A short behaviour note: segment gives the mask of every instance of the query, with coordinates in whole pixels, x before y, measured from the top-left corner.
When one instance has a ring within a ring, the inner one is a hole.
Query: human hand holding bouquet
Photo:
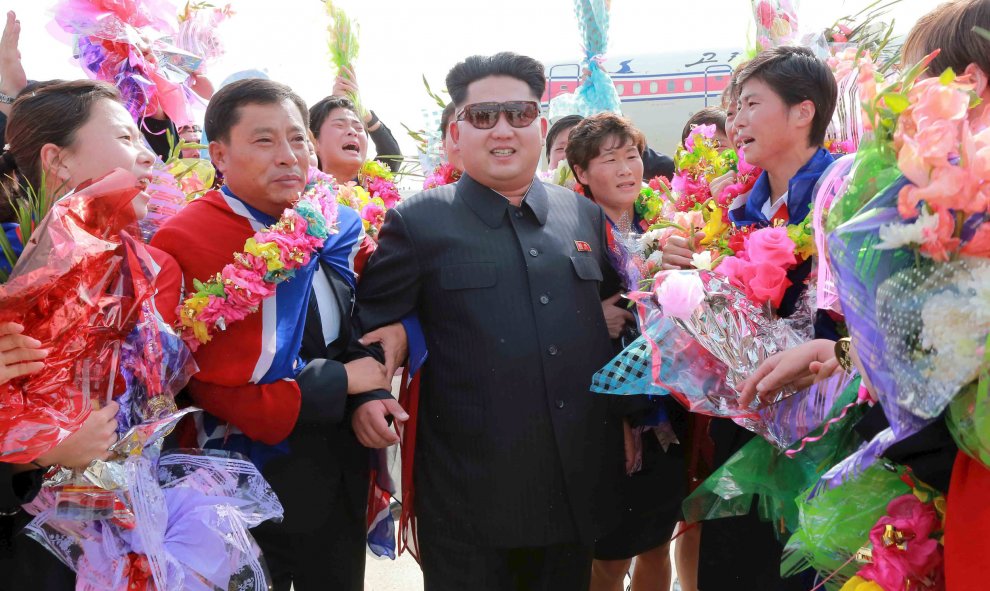
[[[48,452],[38,457],[35,463],[47,467],[56,465],[71,469],[84,469],[95,460],[106,460],[111,456],[110,448],[117,440],[117,424],[116,417],[120,406],[114,401],[110,401],[100,409],[92,411],[82,424],[80,428]]]
[[[41,348],[41,342],[23,333],[24,326],[14,322],[0,323],[0,385],[16,378],[40,371],[44,367],[43,360],[47,355],[47,351]]]

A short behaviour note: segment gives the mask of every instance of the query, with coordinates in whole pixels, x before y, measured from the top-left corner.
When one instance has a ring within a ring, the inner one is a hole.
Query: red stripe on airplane
[[[613,83],[616,87],[620,98],[629,98],[672,95],[689,93],[694,94],[705,92],[706,77],[702,75],[692,75],[683,77],[657,77],[625,78],[613,79]],[[563,92],[573,92],[577,82],[573,80],[552,80],[542,102],[547,102],[550,96],[554,97]],[[719,93],[728,86],[729,74],[718,74],[707,76],[707,93]],[[638,92],[636,92],[635,84],[639,84]],[[654,90],[653,84],[657,85]]]

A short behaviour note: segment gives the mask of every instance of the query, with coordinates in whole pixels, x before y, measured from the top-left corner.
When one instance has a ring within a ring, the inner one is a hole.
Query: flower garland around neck
[[[426,190],[454,183],[460,179],[462,172],[454,167],[450,162],[443,162],[435,168],[429,176],[425,180],[423,188]]]
[[[350,207],[359,213],[363,221],[365,231],[373,238],[377,237],[378,232],[383,224],[386,211],[392,208],[402,199],[394,180],[394,175],[384,166],[373,159],[364,163],[358,173],[358,184],[351,182],[336,185],[338,203]]]
[[[329,236],[337,232],[337,197],[331,185],[323,178],[310,185],[293,206],[285,210],[277,222],[257,232],[245,242],[244,251],[233,254],[234,262],[227,264],[217,275],[205,282],[193,280],[195,293],[184,301],[179,309],[180,330],[183,338],[193,352],[202,344],[209,342],[216,331],[223,331],[231,324],[257,311],[263,300],[274,294],[278,284],[292,278],[296,271],[309,263],[314,253],[322,247]]]

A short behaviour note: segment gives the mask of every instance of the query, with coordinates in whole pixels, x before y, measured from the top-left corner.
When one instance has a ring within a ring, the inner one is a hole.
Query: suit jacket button
[[[516,210],[513,215],[517,218],[522,218],[524,214],[523,213],[520,209],[516,209]]]
[[[545,305],[549,303],[550,299],[546,294],[542,295],[541,295],[539,299],[540,303]]]
[[[529,251],[529,254],[534,257],[538,256],[539,252],[537,249],[533,248],[532,247]]]
[[[556,403],[557,408],[560,409],[564,408],[565,404],[566,403],[562,400],[557,400]]]
[[[558,354],[559,350],[556,345],[550,345],[547,350],[550,355],[554,356]]]

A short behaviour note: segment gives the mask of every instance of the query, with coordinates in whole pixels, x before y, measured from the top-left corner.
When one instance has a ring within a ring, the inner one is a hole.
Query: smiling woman
[[[47,195],[49,205],[89,180],[104,179],[59,202],[44,220],[38,220],[37,238],[27,245],[25,265],[15,267],[15,279],[6,285],[4,310],[9,314],[17,301],[16,290],[32,272],[23,270],[32,265],[43,267],[47,291],[35,290],[29,302],[39,308],[20,312],[25,333],[37,337],[49,351],[41,379],[49,378],[66,359],[64,336],[45,315],[54,292],[58,301],[60,323],[70,323],[81,305],[79,300],[62,294],[98,292],[106,285],[131,285],[119,263],[97,259],[98,272],[107,282],[94,281],[98,288],[85,282],[87,262],[94,265],[94,245],[115,246],[140,258],[152,255],[156,269],[177,271],[176,263],[167,254],[139,243],[124,244],[123,227],[146,214],[147,195],[138,189],[149,182],[154,155],[144,146],[141,135],[113,86],[93,81],[55,82],[30,85],[13,104],[5,131],[9,149],[0,155],[0,171],[6,195],[17,194],[32,186]],[[115,439],[117,403],[112,402],[75,423],[67,421],[51,428],[62,438],[52,446],[17,461],[25,471],[56,464],[81,469],[95,459],[105,459]],[[75,577],[66,567],[27,536],[16,536],[0,555],[5,584],[12,589],[75,589]],[[172,322],[179,295],[177,284],[174,290],[158,283],[155,276],[157,293],[149,310],[160,310],[161,320]],[[114,334],[114,323],[95,313],[82,322],[96,322]],[[73,351],[70,363],[78,363],[97,346]],[[66,257],[53,247],[57,243],[72,250],[74,257]],[[14,522],[1,519],[0,530],[9,532]],[[25,388],[21,400],[37,399],[20,383],[14,387]],[[63,393],[62,387],[45,382],[47,388]],[[49,408],[46,416],[55,417],[60,413]],[[134,216],[127,212],[131,194]],[[151,320],[142,307],[142,322]],[[105,193],[93,189],[104,182]],[[100,300],[102,307],[114,299]],[[74,224],[59,225],[69,218]],[[58,261],[57,267],[43,261]],[[38,425],[36,419],[23,422]]]
[[[624,217],[629,224],[633,218],[633,205],[640,191],[644,167],[642,157],[645,146],[645,137],[629,120],[610,113],[601,113],[583,120],[571,131],[566,149],[566,156],[586,194],[602,206],[611,221],[616,224]]]
[[[40,83],[14,103],[6,129],[6,140],[9,146],[9,156],[0,161],[18,173],[25,187],[18,187],[0,163],[0,173],[4,173],[7,195],[13,194],[28,186],[46,189],[51,197],[61,195],[87,180],[95,179],[117,168],[130,171],[145,185],[150,179],[154,156],[144,145],[139,131],[123,105],[116,89],[103,82],[81,81]],[[135,202],[139,217],[143,217],[146,197],[142,194],[140,202]]]

